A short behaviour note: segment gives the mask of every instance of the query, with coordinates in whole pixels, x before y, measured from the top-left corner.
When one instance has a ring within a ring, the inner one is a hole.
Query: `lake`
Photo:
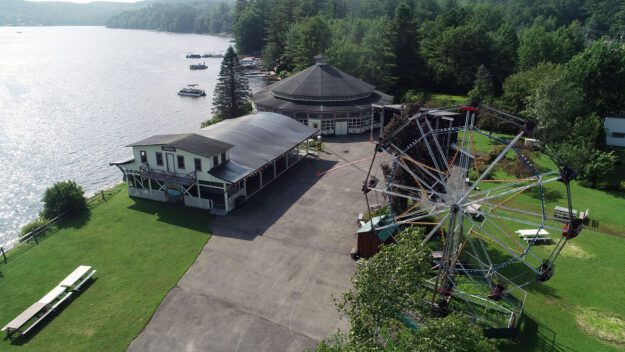
[[[185,59],[186,53],[223,52],[229,45],[229,38],[204,35],[167,33],[137,30],[108,29],[100,27],[0,27],[0,174],[2,181],[0,188],[0,246],[9,247],[14,244],[20,227],[37,216],[42,207],[41,199],[45,189],[57,181],[73,179],[89,194],[121,181],[121,171],[107,164],[130,155],[132,149],[123,146],[152,135],[195,131],[211,115],[213,91],[222,59]],[[197,84],[208,93],[206,98],[178,97],[177,91],[188,84]],[[197,71],[189,71],[189,63],[205,62],[209,69]],[[264,83],[258,79],[249,83],[253,90],[258,90]]]

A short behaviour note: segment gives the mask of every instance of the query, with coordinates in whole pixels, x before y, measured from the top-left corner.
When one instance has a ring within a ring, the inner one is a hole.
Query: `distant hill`
[[[231,31],[234,8],[232,1],[216,0],[209,0],[186,3],[181,0],[164,3],[160,2],[151,4],[140,9],[125,11],[111,17],[106,23],[107,27],[114,28],[139,29],[145,29],[184,33],[202,33],[217,34]]]
[[[213,3],[217,1],[209,0],[204,1],[192,0],[157,0],[143,1],[135,3],[125,3],[101,1],[83,4],[68,2],[39,2],[20,0],[0,0],[0,26],[35,26],[40,25],[44,26],[55,25],[105,25],[108,19],[125,11],[129,11],[141,9],[151,4],[158,3],[168,3],[177,4],[194,2],[203,3]]]

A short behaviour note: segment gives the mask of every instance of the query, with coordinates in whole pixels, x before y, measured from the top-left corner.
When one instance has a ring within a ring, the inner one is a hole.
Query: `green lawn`
[[[192,263],[210,237],[208,227],[211,217],[208,212],[162,203],[130,199],[123,186],[121,192],[87,212],[62,225],[60,230],[37,245],[0,266],[0,324],[3,326],[53,288],[80,264],[92,265],[97,271],[96,280],[77,297],[29,338],[16,340],[13,344],[7,340],[0,341],[0,351],[124,351],[131,341],[144,327],[159,304]]]
[[[603,317],[610,315],[625,320],[625,305],[623,304],[625,283],[622,279],[625,266],[625,240],[612,236],[586,230],[566,246],[574,245],[574,250],[565,251],[557,260],[555,276],[549,282],[529,287],[522,332],[518,343],[501,346],[502,351],[614,351],[625,351],[625,345],[618,345],[607,343],[585,332],[578,322],[589,309],[597,309]]]
[[[446,94],[432,93],[429,102],[428,100],[428,105],[431,104],[438,106],[450,106],[457,105],[466,104],[468,99],[467,96],[454,95]]]
[[[625,351],[625,345],[606,342],[587,332],[583,325],[588,322],[596,327],[603,323],[614,332],[623,334],[625,327],[625,284],[623,273],[625,264],[625,194],[585,188],[572,181],[571,190],[574,208],[581,210],[590,209],[590,218],[599,221],[599,228],[586,227],[580,236],[570,241],[556,262],[556,274],[549,282],[541,284],[537,283],[526,288],[528,292],[521,336],[518,342],[502,344],[501,351]],[[546,206],[548,213],[552,214],[554,205],[566,205],[564,184],[555,181],[546,187]],[[505,204],[516,208],[537,211],[539,202],[529,193],[523,193]],[[475,136],[475,149],[479,152],[486,152],[494,146],[485,136]],[[553,163],[545,155],[536,155],[533,159],[538,168],[553,169]],[[515,178],[498,169],[494,178],[503,179]],[[499,225],[511,232],[514,225],[502,221]],[[609,321],[616,317],[617,324],[610,325]],[[589,313],[593,320],[588,320]]]

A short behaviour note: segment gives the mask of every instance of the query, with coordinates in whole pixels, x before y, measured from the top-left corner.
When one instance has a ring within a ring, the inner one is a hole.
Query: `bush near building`
[[[45,191],[43,199],[44,205],[41,215],[43,218],[52,219],[60,215],[67,213],[72,213],[84,210],[87,208],[87,203],[84,194],[84,189],[73,181],[68,180],[56,183]]]

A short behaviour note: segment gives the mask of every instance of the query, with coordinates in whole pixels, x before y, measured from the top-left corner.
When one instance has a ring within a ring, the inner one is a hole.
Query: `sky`
[[[32,1],[63,1],[68,2],[83,3],[87,3],[95,1],[99,1],[118,2],[124,2],[128,3],[137,2],[141,0],[29,0]]]

